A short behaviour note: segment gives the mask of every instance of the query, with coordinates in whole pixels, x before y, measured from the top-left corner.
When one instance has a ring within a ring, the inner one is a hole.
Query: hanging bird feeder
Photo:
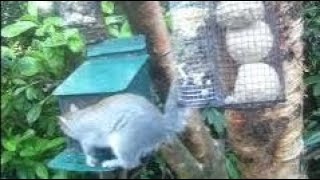
[[[149,73],[149,56],[146,51],[145,36],[137,36],[132,38],[127,38],[108,40],[88,46],[86,61],[82,64],[59,86],[55,90],[53,94],[58,97],[59,104],[62,115],[70,111],[71,104],[75,104],[79,108],[85,108],[96,103],[106,97],[119,93],[133,93],[143,96],[152,101],[151,85],[151,81]],[[84,155],[78,142],[68,139],[69,142],[66,149],[49,162],[49,167],[56,169],[72,171],[112,171],[113,169],[98,167],[90,167],[86,165]],[[95,153],[98,159],[105,160],[112,159],[112,153],[105,149],[98,149]]]
[[[201,2],[192,1],[188,2],[171,2],[173,41],[174,52],[178,61],[179,97],[179,102],[185,106],[194,107],[202,107],[209,106],[229,108],[237,108],[244,109],[248,108],[269,107],[281,102],[285,100],[285,91],[282,65],[284,57],[284,51],[281,50],[279,19],[274,8],[269,2],[261,1],[235,1]]]

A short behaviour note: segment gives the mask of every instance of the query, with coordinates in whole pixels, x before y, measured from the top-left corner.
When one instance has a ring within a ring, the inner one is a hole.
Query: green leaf
[[[21,179],[33,179],[35,178],[34,171],[33,169],[22,167],[18,168],[16,168],[18,178]]]
[[[109,14],[113,14],[114,13],[115,5],[114,7],[114,2],[110,1],[102,1],[102,2],[101,4],[103,13]]]
[[[58,75],[63,71],[64,63],[64,51],[60,48],[45,48],[44,47],[43,52],[45,56],[45,62],[47,66],[49,72],[54,73],[52,74]]]
[[[313,88],[313,95],[317,97],[320,96],[320,83],[316,84]]]
[[[7,151],[3,151],[1,154],[1,165],[3,165],[7,163],[12,159],[13,155],[11,152]]]
[[[23,90],[24,92],[27,87],[28,86],[26,86],[22,87],[20,87],[15,90],[13,94],[15,96],[16,96],[23,92]]]
[[[77,52],[81,52],[84,49],[85,45],[82,39],[78,30],[76,29],[68,29],[64,31],[64,35],[67,40],[67,44],[71,51],[77,53]]]
[[[33,22],[29,21],[19,21],[11,25],[9,25],[5,27],[1,30],[1,36],[3,37],[12,38],[10,37],[15,37],[37,26],[38,25]]]
[[[305,145],[308,146],[312,146],[316,144],[319,144],[320,142],[320,131],[318,131],[316,132],[311,133],[303,140],[305,141]]]
[[[63,171],[59,171],[55,173],[51,178],[52,179],[68,179],[68,175],[67,172]]]
[[[34,136],[35,135],[35,131],[32,129],[28,129],[19,140],[20,142],[28,139]]]
[[[132,34],[129,23],[127,20],[121,27],[120,33],[120,37],[131,37],[132,35]]]
[[[11,152],[12,152],[16,151],[17,147],[17,141],[13,138],[11,139],[4,139],[0,142],[2,142],[2,146],[7,150]]]
[[[37,59],[28,56],[23,58],[18,61],[18,68],[20,73],[25,76],[32,76],[36,74],[41,72],[42,70],[42,68],[40,64]]]
[[[35,3],[38,3],[35,1],[28,1],[27,10],[29,15],[30,14],[32,16],[37,17],[38,15],[38,11],[37,7]]]
[[[26,91],[26,96],[28,100],[31,100],[38,99],[38,92],[35,88],[31,86],[32,87],[27,88]]]
[[[304,80],[305,84],[305,85],[309,86],[307,85],[317,84],[315,83],[320,83],[320,75],[313,75],[315,76],[310,76],[308,77]]]
[[[45,19],[43,23],[44,23],[45,26],[50,26],[50,25],[52,26],[63,27],[63,19],[59,17],[49,17]]]
[[[16,58],[16,54],[15,54],[14,50],[13,50],[6,46],[1,46],[1,59],[6,58],[14,59]]]
[[[43,26],[41,27],[37,29],[36,28],[35,35],[40,37],[45,35],[45,26]]]
[[[226,168],[230,179],[240,179],[241,177],[240,173],[236,165],[237,159],[236,161],[236,157],[232,154],[231,154],[227,156],[226,161]]]
[[[44,164],[39,163],[36,167],[36,174],[39,178],[44,179],[48,179],[48,171],[46,167],[47,166],[42,165]]]
[[[54,33],[43,42],[43,47],[54,47],[63,46],[67,44],[67,42],[62,33]]]
[[[27,84],[24,80],[20,79],[13,79],[13,81],[12,82],[17,85],[26,85]]]
[[[114,37],[119,37],[120,36],[120,32],[117,25],[109,25],[108,27],[107,25],[107,30],[110,35]]]
[[[29,21],[39,24],[38,19],[36,16],[33,16],[29,14],[26,14],[19,18],[20,21]]]
[[[225,129],[225,124],[224,117],[219,111],[214,108],[207,108],[209,109],[205,109],[203,113],[204,113],[204,116],[207,120],[209,124],[214,126],[215,130],[218,134],[221,139],[224,135]]]
[[[116,15],[111,15],[113,16],[109,16],[105,17],[105,24],[107,25],[116,24],[123,23],[125,21],[125,17],[124,16]]]
[[[50,141],[50,142],[45,144],[45,146],[43,146],[42,151],[46,151],[52,149],[53,149],[60,146],[65,143],[65,142],[64,138],[57,138]]]
[[[42,109],[42,106],[38,104],[36,105],[35,105],[28,111],[27,116],[27,121],[29,124],[33,124],[39,117],[41,113]]]
[[[35,156],[39,153],[37,149],[34,147],[31,146],[31,145],[28,147],[26,147],[20,151],[19,155],[22,157],[30,157]]]

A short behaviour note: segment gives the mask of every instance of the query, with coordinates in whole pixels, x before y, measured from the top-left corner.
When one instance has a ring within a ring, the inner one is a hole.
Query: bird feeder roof
[[[145,37],[141,35],[130,38],[124,38],[104,41],[93,45],[89,45],[87,55],[87,60],[76,69],[61,85],[57,87],[53,93],[53,95],[59,96],[76,95],[88,95],[109,93],[113,93],[125,90],[130,84],[137,74],[145,65],[149,57],[145,50]]]
[[[112,93],[121,91],[126,89],[139,71],[143,66],[146,62],[149,56],[145,53],[144,55],[120,57],[115,58],[106,60],[99,59],[86,61],[71,74],[54,92],[53,94],[58,96],[69,95],[84,95],[91,94]]]
[[[138,51],[145,50],[146,48],[146,41],[145,36],[142,35],[138,35],[133,37],[127,38],[122,38],[107,40],[103,41],[99,43],[93,44],[88,45],[88,49],[87,54],[88,57],[92,57],[110,54],[124,53],[128,53]]]

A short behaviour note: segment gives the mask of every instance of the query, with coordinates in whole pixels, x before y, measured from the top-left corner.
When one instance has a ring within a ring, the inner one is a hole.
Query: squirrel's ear
[[[61,116],[57,116],[59,120],[59,123],[58,123],[63,132],[69,136],[73,135],[72,134],[72,131],[70,127],[70,123],[65,117]]]
[[[75,112],[79,110],[79,109],[75,104],[71,104],[70,107],[70,112]]]
[[[63,125],[61,124],[65,125],[67,120],[65,120],[67,119],[62,116],[57,116],[58,119],[60,124]]]

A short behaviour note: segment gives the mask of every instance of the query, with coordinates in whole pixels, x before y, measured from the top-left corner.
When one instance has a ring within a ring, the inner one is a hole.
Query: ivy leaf
[[[109,14],[113,14],[114,13],[115,5],[114,7],[114,2],[110,1],[102,1],[102,2],[101,4],[103,13]]]
[[[36,105],[35,105],[28,111],[27,116],[27,121],[29,124],[33,124],[39,117],[41,113],[42,109],[42,106],[38,104]]]
[[[32,57],[28,56],[23,58],[18,61],[18,68],[20,73],[25,76],[32,76],[42,71],[42,68],[38,60]]]
[[[4,37],[10,38],[15,37],[31,29],[32,29],[37,26],[37,24],[33,22],[29,21],[19,21],[11,25],[9,25],[5,27],[1,30],[1,36]]]
[[[49,177],[47,168],[42,164],[40,163],[38,163],[36,167],[36,174],[39,178],[44,179],[48,179],[48,177]]]

